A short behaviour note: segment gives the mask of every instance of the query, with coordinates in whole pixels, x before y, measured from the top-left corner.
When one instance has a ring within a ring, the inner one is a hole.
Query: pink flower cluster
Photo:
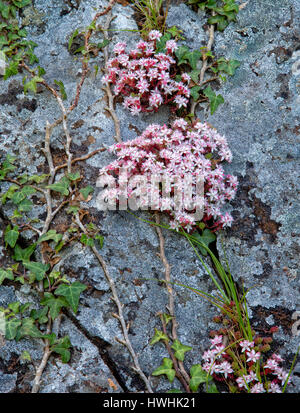
[[[135,115],[141,112],[148,112],[157,111],[161,104],[174,103],[176,108],[186,107],[190,96],[190,92],[188,85],[190,78],[186,73],[181,76],[182,81],[173,80],[176,74],[175,60],[172,56],[177,47],[176,41],[172,40],[166,41],[166,53],[156,53],[156,43],[162,35],[159,31],[154,30],[149,33],[148,41],[140,41],[136,44],[136,48],[127,53],[126,50],[126,43],[122,42],[117,43],[114,48],[115,57],[109,60],[106,68],[107,73],[102,79],[103,83],[110,83],[114,85],[114,94],[117,95],[125,96],[123,104],[127,108]]]
[[[226,353],[222,335],[216,335],[211,341],[211,348],[205,352],[202,357],[204,361],[203,370],[217,379],[220,374],[224,378],[236,382],[240,391],[250,391],[250,393],[282,393],[281,386],[286,382],[288,375],[279,365],[283,360],[279,355],[274,354],[264,363],[262,363],[260,352],[254,349],[256,343],[245,340],[239,342],[239,346],[240,354],[245,353],[245,372],[242,376],[236,377],[236,373],[234,370],[232,357]],[[252,370],[252,366],[259,360],[261,367],[258,377],[256,368]],[[289,378],[288,383],[291,382]]]
[[[152,175],[162,175],[169,178],[170,191],[172,196],[176,188],[176,178],[183,179],[188,175],[192,178],[191,182],[194,204],[198,201],[196,190],[196,183],[200,176],[203,181],[203,220],[207,225],[215,229],[230,226],[232,221],[230,214],[221,212],[222,205],[235,197],[237,186],[237,177],[225,174],[220,161],[231,162],[232,156],[225,137],[218,134],[216,130],[207,124],[197,121],[191,126],[184,119],[180,118],[173,122],[172,127],[157,125],[153,124],[147,127],[140,137],[133,140],[113,145],[109,150],[116,153],[118,159],[100,170],[100,180],[103,176],[103,183],[108,174],[118,178],[121,170],[126,169],[129,178],[136,176],[147,176],[147,186],[144,191],[145,195],[152,190],[151,196],[155,196],[155,203],[161,211],[167,212],[171,215],[170,227],[177,230],[182,226],[189,232],[196,224],[192,209],[177,209],[172,197],[165,199],[159,188],[153,195],[153,187],[150,188]],[[112,190],[112,196],[120,197],[125,195],[120,186]],[[127,195],[129,199],[133,192],[129,189]],[[143,208],[143,196],[138,207]]]

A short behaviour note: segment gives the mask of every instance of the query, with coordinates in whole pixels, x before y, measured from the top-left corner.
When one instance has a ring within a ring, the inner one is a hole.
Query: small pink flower
[[[211,347],[215,346],[219,344],[222,344],[223,336],[221,335],[217,335],[209,341],[211,341]]]
[[[255,362],[259,360],[261,353],[259,352],[255,352],[255,350],[250,350],[252,351],[246,351],[247,356],[248,358],[247,357],[247,362],[253,362],[251,361]]]
[[[161,33],[157,30],[152,30],[148,35],[149,40],[159,40],[161,38],[162,34],[163,33]]]
[[[178,47],[176,41],[172,40],[170,40],[166,42],[166,49],[168,53],[173,53]]]
[[[264,393],[265,391],[265,390],[262,383],[258,383],[256,384],[251,388],[250,392],[253,393]]]
[[[239,343],[240,347],[242,347],[242,350],[240,351],[244,352],[245,350],[249,350],[250,352],[250,348],[253,348],[254,346],[254,342],[249,342],[248,340],[244,340]]]

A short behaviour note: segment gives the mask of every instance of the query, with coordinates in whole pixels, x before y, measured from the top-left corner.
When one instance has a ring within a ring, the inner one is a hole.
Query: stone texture
[[[236,200],[228,207],[235,219],[232,229],[220,235],[217,247],[221,258],[223,254],[222,242],[235,280],[249,290],[247,297],[253,326],[266,329],[275,323],[281,328],[275,335],[275,349],[291,363],[300,340],[291,333],[293,311],[299,310],[299,146],[300,121],[299,116],[299,20],[300,6],[298,0],[254,0],[239,12],[237,23],[233,23],[222,33],[216,33],[214,55],[240,60],[241,64],[235,75],[219,87],[226,103],[212,116],[199,106],[198,118],[206,119],[228,138],[233,154],[233,162],[226,169],[239,177],[240,184]],[[132,362],[125,348],[114,340],[122,335],[117,320],[111,316],[115,310],[104,275],[93,255],[82,247],[76,246],[66,252],[58,267],[72,279],[82,281],[90,287],[84,294],[78,314],[62,319],[62,334],[69,334],[73,347],[71,362],[65,365],[53,357],[43,377],[42,392],[73,392],[138,391],[144,388],[131,369]],[[102,254],[116,283],[126,318],[130,323],[130,336],[146,375],[150,375],[166,354],[162,345],[150,346],[149,341],[159,323],[155,313],[164,310],[167,300],[166,290],[156,281],[163,278],[163,267],[157,255],[159,247],[155,229],[125,212],[101,212],[97,210],[95,197],[86,205],[105,238]],[[31,38],[39,45],[36,50],[41,66],[46,68],[48,81],[63,80],[69,100],[80,75],[80,64],[68,51],[68,38],[76,28],[84,28],[91,22],[95,9],[104,6],[105,1],[80,1],[77,8],[69,9],[62,1],[36,0],[34,9],[27,8],[23,17]],[[22,91],[22,76],[17,76],[12,80],[1,82],[0,103],[0,153],[13,153],[22,160],[20,172],[37,173],[45,162],[40,149],[46,121],[59,116],[58,108],[47,92],[24,95]],[[69,119],[75,153],[79,155],[114,142],[114,124],[104,111],[105,103],[100,78],[91,73],[84,84],[78,108]],[[200,361],[199,355],[207,348],[209,331],[216,326],[210,321],[216,311],[208,303],[185,288],[176,287],[176,312],[179,325],[179,337],[184,344],[194,346],[186,358],[188,367]],[[172,277],[181,283],[209,292],[213,292],[213,286],[189,245],[175,234],[167,232],[166,237],[166,255],[172,267]],[[205,44],[206,38],[204,15],[193,12],[187,5],[174,3],[169,10],[167,24],[180,26],[190,48],[199,48]],[[168,121],[169,111],[164,107],[155,115],[131,116],[118,104],[116,110],[120,120],[123,140],[134,139],[150,122],[163,123]],[[41,358],[41,342],[23,339],[20,343],[7,342],[0,349],[0,358],[6,365],[14,354],[20,354],[25,348],[35,361]],[[99,168],[113,159],[112,155],[104,152],[88,160],[81,168],[86,183],[95,185]],[[137,30],[132,9],[118,4],[114,9],[113,30]],[[0,286],[0,305],[19,299],[26,299],[24,292]],[[112,32],[112,45],[121,39],[133,44],[138,38],[138,33],[130,31]],[[0,389],[3,380],[8,391],[15,391],[16,373],[0,376]],[[60,155],[62,128],[54,131],[52,144],[56,154]],[[165,391],[170,387],[166,380],[155,378],[152,383],[157,391]],[[289,392],[299,392],[299,363]],[[101,54],[90,63],[104,65]],[[3,217],[11,215],[9,203],[3,212]],[[28,366],[28,386],[33,373]],[[43,210],[36,210],[33,214],[38,215]],[[138,216],[149,218],[145,213]]]

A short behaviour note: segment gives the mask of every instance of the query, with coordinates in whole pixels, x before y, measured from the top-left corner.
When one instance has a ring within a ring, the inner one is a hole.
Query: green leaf
[[[42,305],[45,305],[49,307],[50,315],[53,321],[54,320],[55,320],[59,314],[62,307],[66,307],[66,309],[69,305],[69,303],[62,297],[56,297],[52,294],[48,292],[44,293],[44,297],[41,302]]]
[[[102,250],[104,243],[104,237],[101,235],[99,234],[95,236],[95,239],[98,240],[100,247]]]
[[[15,340],[18,341],[24,337],[27,336],[34,338],[41,338],[44,336],[43,335],[34,323],[34,319],[30,318],[26,318],[22,320],[22,324],[19,328],[16,335]]]
[[[94,192],[94,188],[90,185],[87,186],[81,189],[80,189],[79,193],[80,192],[85,200],[87,199],[90,193]]]
[[[7,244],[12,248],[14,248],[18,239],[19,235],[18,226],[14,226],[12,229],[10,225],[9,224],[6,228],[4,235],[4,239]]]
[[[26,350],[24,350],[21,355],[21,360],[26,361],[31,361],[31,357],[30,353]]]
[[[18,185],[12,184],[7,191],[3,194],[1,198],[1,202],[3,205],[5,204],[7,199],[11,199],[14,193],[19,187]],[[1,174],[1,170],[0,172]]]
[[[235,72],[236,69],[240,66],[240,62],[237,60],[222,61],[221,62],[219,58],[218,63],[218,70],[226,73],[231,76],[233,76]]]
[[[18,302],[13,302],[8,305],[8,307],[14,314],[18,314],[19,312],[20,306],[20,302],[16,301]]]
[[[211,385],[210,383],[206,392],[207,393],[219,393],[218,389],[217,388],[215,383],[211,383]]]
[[[207,374],[202,368],[200,364],[196,364],[192,366],[190,370],[190,375],[191,379],[189,385],[190,388],[192,392],[196,392],[197,391],[199,386],[201,383],[205,383],[207,380]]]
[[[79,301],[80,293],[87,289],[87,286],[86,286],[81,283],[77,281],[69,285],[67,285],[63,284],[58,287],[55,292],[56,295],[64,296],[70,305],[74,312],[75,313],[77,312]]]
[[[57,244],[62,239],[63,235],[56,232],[56,230],[49,230],[49,231],[38,238],[37,244],[39,244],[45,241],[52,240]]]
[[[110,41],[108,39],[104,39],[103,41],[97,44],[97,48],[101,49],[105,47],[109,44]]]
[[[166,325],[168,325],[168,323],[175,317],[171,315],[166,313],[163,313],[163,318]]]
[[[68,188],[70,183],[68,179],[64,176],[61,180],[53,184],[47,186],[46,188],[48,188],[52,189],[52,190],[60,193],[63,195],[68,196],[69,194],[69,190]]]
[[[171,39],[172,36],[171,33],[166,33],[165,35],[161,36],[161,37],[156,43],[156,53],[160,53],[165,52],[165,50],[166,42]]]
[[[29,199],[25,199],[19,203],[18,206],[18,210],[21,212],[27,212],[31,210],[33,206],[32,200],[31,202]]]
[[[199,79],[199,76],[201,71],[199,70],[192,70],[189,74],[189,75],[193,81],[194,83],[198,83]]]
[[[68,49],[70,52],[71,47],[76,36],[78,36],[79,32],[79,31],[77,28],[72,34],[70,37],[68,44]]]
[[[63,100],[66,100],[67,98],[67,96],[63,82],[61,81],[54,80],[54,83],[59,86],[61,96]]]
[[[30,89],[33,93],[36,93],[37,91],[37,83],[40,83],[44,81],[44,79],[38,76],[34,76],[31,80],[24,85],[24,91],[25,95]]]
[[[93,247],[94,245],[94,241],[93,239],[88,237],[86,234],[82,234],[80,240],[81,243],[87,246]]]
[[[184,55],[184,59],[185,58],[189,61],[190,65],[194,71],[195,69],[196,71],[198,61],[199,61],[202,56],[201,52],[198,50],[196,50],[192,52],[188,52],[188,53]]]
[[[17,243],[14,249],[14,253],[13,258],[17,261],[23,261],[21,262],[27,261],[31,258],[30,257],[35,250],[36,246],[36,242],[28,247],[24,249],[22,249]]]
[[[23,265],[34,274],[37,280],[40,281],[43,279],[46,273],[46,272],[50,267],[50,265],[48,264],[44,264],[40,262],[33,262],[29,261],[31,262],[23,262]]]
[[[14,5],[19,8],[22,8],[26,6],[31,4],[31,0],[13,0]]]
[[[224,103],[224,98],[219,94],[220,95],[216,95],[213,91],[209,85],[204,91],[204,95],[208,97],[210,103],[211,115],[214,113],[220,104]]]
[[[69,337],[70,336],[66,336],[58,340],[55,344],[51,346],[51,351],[61,355],[61,359],[63,363],[67,363],[70,359],[70,352],[68,349],[70,348],[71,344]]]
[[[16,318],[12,318],[14,319],[7,320],[5,324],[5,337],[7,340],[11,340],[15,339],[17,332],[18,329],[21,324],[21,320],[20,320]]]
[[[192,350],[192,347],[184,345],[177,339],[175,339],[171,347],[174,351],[174,355],[178,360],[183,361],[185,356],[185,353]]]
[[[22,314],[33,304],[30,302],[26,302],[28,303],[21,304],[20,309],[20,313]]]
[[[201,88],[200,86],[194,86],[190,89],[190,93],[193,99],[196,101],[199,99],[199,92]]]
[[[72,180],[70,181],[75,181],[79,179],[80,179],[80,173],[81,172],[77,171],[74,173],[68,173],[67,175],[68,179]]]
[[[161,331],[155,328],[155,334],[151,340],[150,343],[150,345],[153,345],[161,340],[164,340],[169,341],[169,340],[168,336]]]
[[[190,52],[190,49],[186,46],[180,46],[175,52],[175,54],[178,60],[177,64],[179,65],[187,62],[186,55],[186,54]]]
[[[48,308],[47,306],[43,308],[38,310],[34,309],[31,311],[30,316],[32,318],[35,320],[38,320],[39,324],[43,324],[48,322],[48,318],[47,316],[48,312]]]
[[[17,205],[26,198],[26,194],[24,193],[20,190],[21,191],[15,192],[14,192],[13,196],[11,198],[12,202]]]
[[[197,239],[197,241],[199,241],[208,247],[210,246],[208,245],[216,240],[216,236],[213,232],[208,229],[205,229],[201,235],[198,233],[193,234],[193,237]],[[197,244],[198,248],[199,248],[202,255],[206,256],[207,254],[207,250],[203,247],[201,245]]]
[[[7,279],[14,281],[12,280],[14,280],[14,276],[12,270],[10,269],[5,270],[1,268],[0,269],[0,286],[6,278]]]
[[[173,368],[173,363],[171,359],[167,358],[163,358],[163,362],[162,365],[157,368],[152,374],[154,376],[165,374],[170,382],[171,384],[174,380],[176,372]]]
[[[44,181],[49,175],[47,174],[43,174],[41,175],[33,175],[28,178],[29,181],[32,181],[38,184]]]
[[[66,210],[67,214],[75,214],[79,211],[80,207],[75,205],[72,205]]]

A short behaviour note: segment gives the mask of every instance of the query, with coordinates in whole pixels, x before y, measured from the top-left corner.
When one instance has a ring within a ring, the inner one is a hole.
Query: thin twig
[[[172,317],[172,326],[171,337],[173,341],[177,339],[178,341],[177,328],[177,322],[175,314],[175,310],[174,291],[172,287],[171,280],[171,268],[165,254],[165,242],[162,231],[160,226],[160,218],[157,210],[155,213],[155,218],[156,224],[155,228],[158,235],[160,246],[160,253],[159,255],[164,266],[165,270],[165,276],[166,286],[168,294],[168,308],[169,312]],[[184,365],[182,361],[178,360],[179,370],[185,381],[189,384],[190,378],[188,374],[185,369]]]
[[[107,83],[103,89],[106,92],[108,101],[108,106],[104,109],[108,111],[112,118],[114,122],[115,130],[115,139],[118,143],[122,143],[121,135],[120,122],[116,114],[114,107],[114,98],[111,91],[109,83],[108,85]],[[100,26],[100,29],[103,33],[104,39],[109,40],[108,34],[108,30],[111,22],[115,17],[112,17],[111,12],[110,12],[103,27],[101,28]],[[103,50],[104,60],[104,64],[105,66],[104,71],[106,71],[109,58],[108,53],[108,47],[106,46]]]
[[[117,292],[114,281],[111,277],[108,270],[107,266],[103,258],[99,253],[95,246],[90,247],[101,266],[103,270],[106,279],[110,287],[112,294],[112,299],[117,306],[118,314],[113,314],[118,320],[121,326],[122,332],[124,339],[120,341],[128,350],[132,358],[134,365],[134,370],[141,378],[144,382],[148,392],[153,393],[151,385],[148,379],[141,369],[138,358],[133,348],[129,338],[127,325],[126,324],[123,313],[123,306],[119,300]],[[86,235],[87,232],[84,226],[80,220],[78,213],[77,213],[75,218],[78,226]]]

